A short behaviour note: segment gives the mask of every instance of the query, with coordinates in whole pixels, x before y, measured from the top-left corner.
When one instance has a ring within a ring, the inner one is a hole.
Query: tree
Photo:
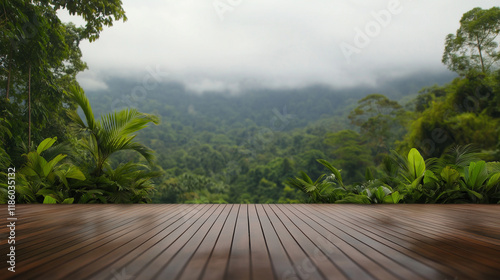
[[[95,168],[93,172],[94,176],[100,176],[105,166],[108,162],[111,156],[119,151],[130,150],[137,152],[144,157],[150,164],[154,158],[152,150],[140,143],[134,141],[135,135],[134,133],[144,128],[151,122],[155,124],[159,124],[159,118],[156,116],[139,112],[135,109],[125,109],[121,111],[107,114],[102,116],[100,120],[96,121],[90,104],[82,89],[74,86],[69,94],[76,102],[83,111],[86,121],[84,122],[75,110],[68,113],[79,132],[83,133],[85,137],[82,141],[82,146],[90,153]]]
[[[496,7],[486,10],[479,8],[475,8],[465,13],[460,21],[460,28],[457,30],[456,35],[452,34],[447,35],[445,43],[445,48],[442,61],[450,70],[458,73],[463,76],[470,71],[479,71],[484,73],[498,68],[498,62],[500,59],[500,55],[498,51],[498,44],[495,40],[500,32],[500,8]]]
[[[333,163],[337,166],[341,166],[344,173],[348,179],[348,182],[362,181],[364,178],[365,169],[373,165],[373,159],[370,152],[370,149],[366,146],[362,144],[362,140],[359,134],[351,130],[343,130],[336,133],[330,133],[326,135],[324,143],[332,148],[332,154],[334,159],[335,159]]]
[[[396,137],[397,136],[402,133],[403,128],[397,117],[404,113],[401,106],[398,102],[391,100],[385,96],[380,94],[371,94],[358,101],[358,106],[352,111],[350,113],[348,117],[350,119],[351,123],[359,127],[361,133],[365,138],[372,150],[373,157],[382,152],[390,149]]]
[[[38,0],[32,1],[20,0],[2,1],[0,3],[0,25],[2,29],[0,35],[0,93],[6,97],[0,100],[0,109],[7,109],[12,115],[10,119],[15,137],[5,145],[5,149],[15,161],[21,159],[20,154],[29,150],[32,142],[38,142],[45,138],[57,136],[64,141],[66,137],[65,124],[68,120],[64,112],[67,106],[74,105],[63,93],[72,84],[76,84],[76,74],[87,67],[81,60],[80,41],[86,39],[92,41],[98,38],[104,26],[111,26],[113,21],[121,19],[126,20],[125,13],[119,0],[105,1],[91,1]],[[63,24],[57,16],[57,10],[66,9],[69,13],[82,16],[86,22],[86,27],[76,27],[71,24]],[[17,166],[23,162],[15,162]]]

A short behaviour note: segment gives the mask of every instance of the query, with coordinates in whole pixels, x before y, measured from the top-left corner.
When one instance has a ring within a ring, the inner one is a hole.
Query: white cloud
[[[108,88],[107,84],[104,81],[96,72],[91,70],[87,70],[87,71],[80,73],[77,75],[77,79],[82,87],[83,88],[87,90],[107,90]]]
[[[456,32],[462,14],[476,6],[487,8],[492,6],[491,1],[442,1],[380,0],[372,1],[350,0],[276,1],[252,0],[219,0],[224,3],[234,3],[233,9],[224,13],[222,21],[212,5],[214,1],[197,1],[193,0],[175,1],[149,0],[143,1],[125,0],[123,5],[129,19],[126,23],[118,22],[103,31],[100,39],[93,43],[83,42],[81,45],[85,60],[94,74],[82,73],[78,78],[85,87],[102,87],[102,77],[117,76],[136,77],[142,75],[145,68],[159,66],[169,72],[171,78],[185,82],[188,88],[196,91],[213,90],[224,90],[237,91],[249,84],[276,87],[301,86],[313,83],[322,83],[337,87],[348,87],[363,84],[372,85],[384,75],[398,75],[420,71],[447,71],[440,61],[446,34]],[[388,25],[380,28],[376,35],[369,38],[369,42],[347,60],[340,47],[342,43],[354,45],[355,29],[364,30],[375,21],[373,14],[387,9],[388,4],[395,1],[400,3],[401,13],[392,14]]]

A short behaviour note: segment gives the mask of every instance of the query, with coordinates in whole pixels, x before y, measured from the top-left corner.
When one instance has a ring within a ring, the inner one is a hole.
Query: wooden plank
[[[239,205],[232,205],[231,210],[218,237],[213,250],[205,267],[202,274],[202,279],[224,279],[226,272],[230,254],[232,243],[233,236],[235,228]]]
[[[328,257],[329,261],[336,265],[349,279],[374,279],[365,270],[350,257],[354,254],[347,254],[341,249],[346,247],[341,245],[341,242],[334,239],[330,240],[326,239],[321,233],[327,232],[322,228],[318,227],[319,224],[311,223],[309,218],[301,213],[297,211],[290,205],[284,205],[279,208],[285,212],[290,219],[314,244],[324,256]],[[319,257],[320,261],[323,257]],[[320,255],[318,253],[314,255]],[[347,248],[348,252],[349,248]]]
[[[351,224],[343,223],[338,219],[336,219],[331,215],[324,214],[335,212],[330,209],[320,211],[318,205],[308,205],[307,207],[319,217],[328,223],[359,241],[366,248],[365,253],[384,267],[393,274],[406,279],[424,279],[429,273],[434,277],[440,273],[427,266],[417,262],[413,259],[391,248],[385,246],[378,240],[359,233],[358,231],[354,229],[355,225],[351,219]],[[411,265],[416,265],[420,271],[410,269]]]
[[[373,247],[381,253],[387,256],[402,266],[412,271],[416,275],[420,275],[425,278],[445,278],[453,276],[452,272],[447,270],[440,266],[427,263],[420,262],[421,256],[412,253],[399,246],[393,245],[394,240],[389,239],[387,235],[379,235],[372,233],[377,226],[373,224],[366,227],[359,221],[358,216],[352,217],[345,217],[352,211],[356,211],[350,207],[348,211],[334,211],[330,208],[323,212],[336,221],[341,226],[346,226],[343,228],[349,228],[357,232],[357,237],[360,238],[365,242],[369,242]],[[442,268],[442,270],[436,269],[436,267]],[[443,273],[443,271],[449,272],[449,274]]]
[[[466,252],[459,246],[450,246],[448,240],[442,240],[436,239],[432,236],[428,236],[423,228],[421,230],[413,229],[414,225],[406,225],[402,222],[398,222],[403,225],[403,231],[397,226],[391,226],[391,231],[397,232],[397,236],[393,238],[399,244],[403,244],[412,251],[423,256],[426,260],[430,260],[437,263],[444,264],[448,267],[453,267],[451,274],[456,272],[456,270],[460,270],[462,274],[467,275],[472,278],[476,278],[488,271],[497,270],[491,274],[500,274],[500,270],[494,264],[499,262],[491,261],[498,258],[500,254],[498,252],[489,254],[492,260],[484,259],[478,260],[477,255]],[[358,215],[361,216],[370,217],[368,213],[363,213],[366,215]],[[476,249],[481,251],[481,246]]]
[[[64,258],[59,258],[55,259],[48,265],[45,263],[41,266],[27,274],[28,278],[32,277],[51,278],[61,279],[74,272],[84,270],[83,268],[96,260],[96,256],[100,257],[107,254],[129,242],[141,236],[145,232],[156,226],[157,218],[167,219],[169,213],[163,213],[163,215],[152,213],[152,215],[148,215],[147,218],[138,223],[130,223],[125,226],[116,229],[116,232],[112,231],[108,233],[109,227],[103,226],[98,232],[99,234],[84,242],[73,246],[65,250],[60,251],[55,255],[64,254]],[[77,251],[71,248],[77,245],[80,250]],[[57,270],[49,269],[52,267],[61,267]],[[66,250],[71,251],[66,255]],[[112,232],[114,235],[106,235]],[[55,256],[51,255],[52,260]]]
[[[315,265],[290,233],[280,219],[272,209],[270,205],[264,205],[264,208],[283,246],[294,266],[295,272],[291,271],[281,276],[284,278],[289,278],[310,279],[308,278],[317,279],[325,279],[325,275]]]
[[[134,223],[123,222],[119,227],[111,227],[104,225],[105,221],[104,219],[101,223],[102,226],[97,234],[96,233],[87,235],[90,238],[82,239],[75,239],[70,243],[73,245],[66,247],[51,247],[51,250],[46,250],[41,256],[40,254],[33,257],[30,255],[22,256],[19,263],[19,273],[25,275],[26,273],[26,277],[33,277],[51,269],[49,267],[58,267],[65,262],[86,253],[93,251],[92,246],[98,246],[127,233],[127,229],[133,227]],[[88,226],[95,229],[92,225],[92,222],[87,224],[82,224],[82,226]],[[141,213],[147,211],[147,209],[143,209],[137,212]],[[23,249],[23,243],[21,243],[19,248]],[[76,219],[73,223],[80,223]],[[56,234],[57,229],[55,229],[53,234]],[[95,216],[98,212],[94,212]]]
[[[342,216],[346,216],[345,220],[355,220],[360,229],[364,234],[373,238],[377,238],[383,244],[400,252],[441,272],[451,279],[455,273],[455,270],[449,268],[422,255],[415,251],[408,249],[412,244],[412,243],[404,239],[399,235],[395,235],[391,229],[386,229],[382,222],[368,221],[365,222],[365,217],[369,215],[365,211],[356,212],[360,208],[353,209],[349,208],[349,210],[337,214],[339,215],[343,215],[338,218],[342,220]],[[348,215],[352,213],[350,212],[357,213],[356,215]],[[429,252],[435,255],[439,255],[433,252]]]
[[[129,258],[134,257],[143,253],[155,243],[165,236],[169,230],[173,230],[174,225],[182,223],[186,216],[192,214],[194,215],[201,207],[193,207],[193,205],[184,205],[182,206],[174,206],[172,211],[165,211],[171,208],[166,208],[161,213],[165,215],[162,219],[160,215],[155,222],[156,226],[155,227],[144,232],[139,236],[130,240],[115,250],[97,258],[89,265],[73,272],[66,277],[72,278],[82,278],[91,277],[95,279],[100,279],[113,274],[125,272],[126,273],[127,268],[122,265],[131,259]],[[100,272],[104,272],[99,275],[95,275]]]
[[[159,265],[163,265],[163,268],[153,276],[153,274],[144,273],[137,276],[140,278],[151,278],[149,277],[160,279],[174,279],[178,277],[185,266],[189,261],[196,250],[212,228],[215,222],[220,215],[224,207],[223,205],[213,205],[214,212],[207,211],[208,217],[198,229],[192,229],[197,231],[186,241],[188,235],[186,233],[176,241],[183,248],[179,249],[173,246],[169,248],[170,252],[167,250],[155,260]],[[150,265],[154,267],[155,261]],[[145,271],[149,271],[148,266]],[[171,261],[167,262],[170,257]],[[184,243],[184,245],[180,244]]]
[[[346,254],[374,278],[382,280],[387,279],[398,279],[398,276],[390,272],[385,266],[381,265],[376,257],[383,257],[368,246],[344,232],[321,219],[309,210],[306,205],[292,205],[295,211],[296,211],[305,217],[304,221],[316,230],[321,233],[324,246],[328,248],[329,244],[333,244],[339,249]],[[329,250],[334,250],[333,248]]]
[[[147,208],[142,212],[136,212],[134,217],[127,219],[117,219],[121,210],[111,211],[100,211],[96,209],[86,212],[86,215],[72,215],[71,220],[66,220],[60,221],[61,227],[51,228],[44,235],[43,233],[35,237],[25,241],[21,241],[23,246],[19,252],[20,255],[26,256],[28,262],[32,262],[45,257],[51,253],[46,248],[59,248],[63,249],[84,241],[95,235],[95,228],[99,227],[103,224],[112,230],[128,224],[132,225],[136,222],[143,218],[138,215],[140,213],[150,213],[153,209],[157,208],[156,212],[160,212],[159,208],[155,207],[152,209]],[[99,213],[98,218],[95,217],[95,210]],[[97,226],[85,226],[88,224],[94,224]],[[170,208],[168,208],[160,211],[169,211]],[[21,235],[24,233],[18,233]]]
[[[233,237],[231,251],[229,257],[229,261],[226,274],[226,279],[235,279],[246,280],[251,279],[250,246],[248,212],[248,205],[240,205]]]
[[[276,279],[272,269],[272,265],[265,238],[264,237],[263,229],[258,216],[257,213],[256,205],[249,205],[248,210],[249,229],[250,239],[251,270],[252,279],[258,280],[269,279]]]
[[[207,263],[222,229],[231,211],[232,205],[224,205],[224,209],[215,222],[213,226],[210,230],[185,267],[182,273],[179,277],[179,280],[184,280],[199,279]]]
[[[16,273],[2,272],[0,279],[115,279],[287,279],[500,279],[500,205],[300,205],[16,205],[17,218],[16,229]],[[7,205],[0,205],[0,251],[7,251],[6,238],[10,231],[6,227]],[[0,268],[6,270],[7,262],[1,261]]]
[[[295,275],[296,273],[291,261],[288,256],[275,230],[270,221],[268,216],[265,211],[263,205],[256,205],[257,213],[263,232],[265,240],[269,254],[275,278],[280,279],[285,279],[289,275]]]
[[[291,236],[296,243],[303,250],[306,255],[297,267],[303,272],[302,278],[309,278],[312,272],[316,270],[321,274],[323,279],[347,279],[340,269],[334,263],[329,261],[327,257],[322,253],[320,248],[313,243],[310,238],[313,237],[317,237],[317,233],[305,224],[301,223],[300,229],[290,218],[294,216],[286,207],[274,205],[269,205],[270,208],[279,219]],[[285,242],[288,246],[289,242]]]
[[[111,279],[117,274],[119,275],[123,273],[131,277],[136,278],[139,273],[152,261],[165,250],[193,225],[205,212],[210,206],[208,205],[189,205],[185,208],[172,220],[157,229],[161,230],[145,241],[141,245],[130,251],[124,255],[120,256],[121,258],[108,267],[110,269],[102,270],[99,273],[91,275],[93,279]]]

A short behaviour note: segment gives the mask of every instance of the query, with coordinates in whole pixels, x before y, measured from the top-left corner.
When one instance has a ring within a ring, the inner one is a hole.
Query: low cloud
[[[323,84],[338,88],[345,88],[363,85],[373,86],[381,79],[423,72],[448,73],[441,61],[445,36],[456,31],[462,14],[477,6],[488,8],[492,6],[491,1],[460,2],[449,0],[440,1],[380,0],[370,2],[355,0],[317,0],[302,2],[256,0],[252,1],[218,1],[230,6],[222,13],[213,6],[217,1],[166,1],[154,0],[138,1],[124,0],[123,5],[129,19],[126,23],[118,22],[103,31],[100,39],[93,43],[81,42],[84,59],[89,64],[89,70],[79,75],[78,79],[85,89],[105,88],[105,77],[139,77],[146,67],[159,67],[169,72],[169,79],[183,82],[191,91],[223,91],[238,92],[247,87],[302,87],[311,84]],[[342,47],[347,44],[357,49],[348,57]],[[356,44],[356,36],[365,36],[365,44]],[[397,7],[397,13],[391,12],[390,7]],[[63,20],[70,20],[69,16],[63,16]],[[390,18],[384,17],[389,10]],[[359,31],[367,34],[358,35]]]

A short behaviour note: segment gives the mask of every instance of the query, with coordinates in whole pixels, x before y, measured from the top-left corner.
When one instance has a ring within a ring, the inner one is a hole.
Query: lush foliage
[[[322,175],[314,182],[307,174],[302,172],[300,177],[290,179],[288,183],[301,190],[309,196],[309,202],[318,203],[360,203],[364,204],[377,203],[500,203],[500,163],[477,160],[474,153],[469,152],[469,146],[463,147],[458,147],[451,149],[440,158],[430,158],[425,161],[416,149],[411,149],[406,158],[394,152],[384,160],[384,174],[376,180],[368,170],[364,183],[345,185],[342,179],[341,172],[324,160],[317,160],[332,173]]]
[[[14,0],[0,2],[0,113],[0,169],[0,202],[6,203],[6,171],[8,167],[16,167],[16,189],[18,202],[43,203],[80,203],[103,202],[129,203],[150,202],[154,184],[152,178],[158,177],[160,172],[150,170],[154,152],[135,140],[135,132],[144,128],[151,122],[158,123],[157,117],[134,110],[124,110],[106,115],[100,120],[95,120],[89,102],[76,81],[76,75],[87,67],[83,61],[79,43],[86,39],[93,41],[98,38],[104,26],[111,26],[114,20],[127,20],[120,1],[34,1]],[[132,160],[115,164],[110,161],[125,149],[137,152],[148,161],[148,165]],[[81,15],[86,22],[85,27],[77,27],[72,24],[63,24],[56,15],[61,8],[73,15]],[[77,113],[78,106],[85,113],[85,123]]]
[[[475,8],[464,14],[460,22],[460,27],[455,34],[450,34],[446,37],[445,50],[442,61],[449,69],[458,73],[464,75],[471,71],[487,72],[493,70],[498,69],[498,62],[500,58],[498,50],[498,43],[495,41],[500,32],[500,8],[496,7],[490,9],[484,10],[480,8]]]

